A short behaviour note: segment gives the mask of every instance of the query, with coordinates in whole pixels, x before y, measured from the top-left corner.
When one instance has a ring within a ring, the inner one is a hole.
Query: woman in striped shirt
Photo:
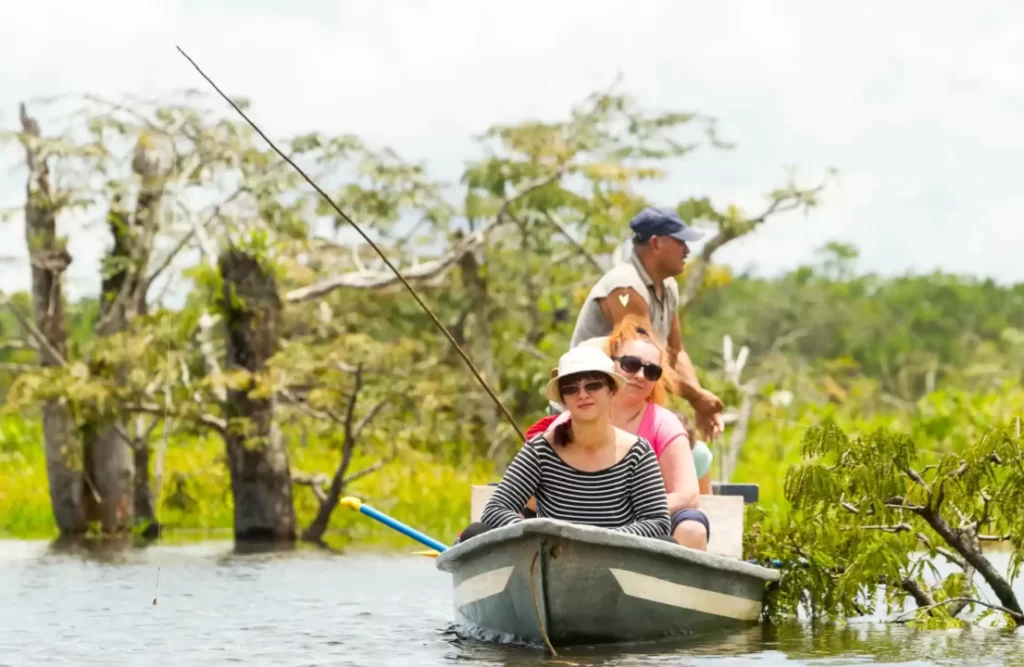
[[[549,382],[545,391],[546,396],[565,405],[572,418],[548,433],[539,435],[527,441],[513,460],[482,513],[481,522],[468,526],[459,539],[465,540],[488,530],[524,520],[519,512],[531,495],[537,498],[537,516],[602,527],[642,536],[668,539],[670,524],[665,488],[658,462],[651,445],[644,439],[611,426],[610,409],[613,395],[624,388],[627,381],[614,371],[614,363],[602,350],[591,347],[576,347],[561,357],[556,377]]]
[[[602,350],[616,362],[615,371],[626,378],[629,384],[613,398],[610,415],[613,425],[630,433],[635,433],[650,443],[658,460],[668,496],[672,537],[683,546],[706,551],[710,530],[710,520],[699,507],[700,493],[710,493],[710,450],[703,446],[706,487],[702,487],[696,468],[699,450],[691,448],[690,436],[679,418],[666,408],[668,388],[676,383],[663,345],[651,336],[643,319],[635,315],[627,315],[616,327],[609,337],[585,341],[579,346],[592,346]],[[545,430],[550,430],[571,418],[567,411],[551,419]]]

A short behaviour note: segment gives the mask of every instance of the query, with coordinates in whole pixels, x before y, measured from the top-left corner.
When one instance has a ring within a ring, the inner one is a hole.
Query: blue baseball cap
[[[675,210],[668,208],[647,207],[638,213],[629,224],[634,233],[634,239],[638,241],[645,241],[654,236],[668,236],[683,242],[696,242],[703,238],[704,234],[686,225]]]

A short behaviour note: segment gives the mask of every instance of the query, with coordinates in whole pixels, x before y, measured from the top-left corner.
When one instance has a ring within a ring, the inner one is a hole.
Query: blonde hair
[[[634,314],[628,314],[619,322],[604,342],[604,351],[611,357],[618,356],[618,353],[625,344],[634,340],[641,340],[654,346],[659,351],[659,363],[663,370],[662,375],[655,383],[649,399],[658,405],[666,406],[668,401],[668,390],[678,393],[679,385],[677,375],[672,369],[668,359],[669,355],[665,345],[650,333],[651,327],[647,318]]]

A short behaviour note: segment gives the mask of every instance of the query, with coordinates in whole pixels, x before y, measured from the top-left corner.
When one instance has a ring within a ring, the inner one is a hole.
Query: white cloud
[[[810,176],[831,165],[841,169],[843,181],[808,220],[792,215],[728,249],[722,257],[741,267],[753,263],[767,272],[808,260],[815,247],[834,238],[855,242],[863,250],[862,268],[887,272],[936,268],[1024,281],[1024,267],[1016,257],[1021,238],[1016,176],[1024,135],[1018,124],[1024,86],[1016,67],[1024,55],[1024,9],[1008,2],[982,4],[968,12],[953,2],[868,2],[842,5],[798,0],[771,3],[621,2],[420,3],[416,2],[158,2],[94,1],[86,4],[51,1],[5,9],[0,60],[19,65],[0,72],[0,111],[9,125],[21,98],[69,91],[148,94],[205,84],[173,47],[179,43],[226,91],[251,97],[256,120],[274,136],[309,129],[359,133],[374,142],[391,144],[408,157],[429,160],[436,173],[453,180],[473,150],[471,136],[492,123],[563,115],[569,106],[624,72],[626,88],[652,107],[695,109],[720,117],[724,136],[739,143],[735,152],[701,152],[674,169],[672,180],[652,190],[667,202],[696,193],[758,209],[762,193],[780,183],[785,165],[797,165]],[[107,241],[98,230],[71,232],[76,294],[97,287],[91,269]],[[3,265],[2,289],[26,287],[28,268]],[[0,171],[0,199],[19,199],[21,178]],[[24,254],[20,227],[9,226],[0,232],[5,251]]]

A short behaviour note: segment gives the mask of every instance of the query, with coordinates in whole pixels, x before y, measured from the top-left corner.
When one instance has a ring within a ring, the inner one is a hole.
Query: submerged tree
[[[781,519],[756,511],[746,547],[759,561],[781,561],[785,572],[765,611],[772,618],[795,614],[800,607],[813,617],[850,617],[874,612],[881,586],[886,612],[900,610],[908,599],[916,603],[915,620],[932,624],[958,623],[968,611],[982,609],[983,615],[998,614],[1013,628],[1024,623],[1024,612],[1011,584],[1018,577],[1024,551],[1024,520],[1017,510],[1024,501],[1024,445],[1018,417],[1010,429],[993,429],[963,451],[938,453],[926,450],[908,436],[882,429],[851,439],[831,420],[808,430],[803,443],[805,462],[790,469],[786,477],[786,497],[793,509]],[[1008,573],[999,571],[981,545],[991,542],[1007,542],[1012,548]],[[986,600],[977,586],[979,577],[994,592],[995,600]],[[936,558],[953,566],[953,572],[941,576]]]
[[[504,457],[519,445],[515,433],[437,329],[378,256],[350,236],[347,225],[248,127],[202,96],[190,92],[178,103],[96,101],[75,116],[79,129],[54,140],[54,160],[77,169],[78,179],[63,185],[67,198],[102,213],[114,243],[104,267],[100,320],[88,345],[43,369],[18,375],[7,409],[54,406],[66,412],[66,430],[118,484],[134,473],[136,514],[144,514],[150,482],[149,436],[159,423],[184,435],[211,428],[223,437],[232,483],[236,536],[322,539],[339,495],[357,474],[347,472],[357,443],[394,441],[444,457]],[[573,317],[590,284],[613,261],[630,217],[648,203],[635,189],[640,182],[667,177],[667,164],[705,144],[719,145],[713,120],[693,113],[649,113],[628,96],[607,92],[593,94],[561,120],[492,126],[480,137],[483,156],[469,163],[458,189],[430,178],[424,165],[406,162],[393,149],[371,149],[355,136],[308,133],[283,141],[284,151],[329,191],[427,301],[516,420],[533,420],[544,404],[537,391],[569,338]],[[819,189],[792,186],[769,193],[766,211],[749,219],[736,209],[718,214],[703,197],[682,201],[677,207],[689,221],[719,226],[717,248],[785,210],[814,206]],[[339,446],[335,471],[291,471],[279,426],[284,422],[331,430]],[[321,505],[307,531],[297,527],[291,483],[310,485]],[[123,486],[103,501],[129,511]],[[108,532],[124,528],[120,508],[103,526]],[[90,473],[72,461],[66,464],[69,476]],[[51,419],[50,450],[57,450],[57,422]],[[66,485],[50,484],[56,507]],[[396,452],[379,451],[381,466]],[[36,317],[57,311],[39,306]],[[140,414],[147,420],[128,434]],[[173,308],[164,296],[178,292]]]

